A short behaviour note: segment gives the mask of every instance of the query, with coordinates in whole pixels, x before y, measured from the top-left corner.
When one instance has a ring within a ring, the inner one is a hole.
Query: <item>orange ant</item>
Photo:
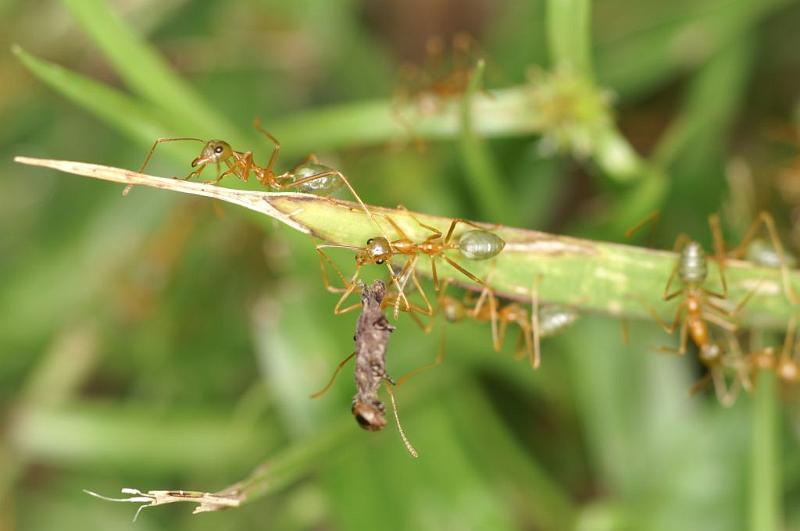
[[[393,112],[397,120],[409,133],[413,133],[413,125],[402,113],[403,108],[410,102],[415,104],[420,114],[427,116],[440,112],[447,101],[464,94],[467,90],[474,74],[475,65],[482,60],[484,55],[480,50],[474,38],[465,32],[458,32],[452,38],[450,59],[445,59],[445,45],[441,37],[431,37],[426,43],[426,60],[422,66],[408,63],[401,67],[400,72],[403,87],[398,90],[393,107]],[[423,146],[420,140],[415,138],[418,149]]]
[[[199,138],[191,137],[182,137],[160,138],[155,141],[138,172],[142,173],[149,163],[157,147],[162,143],[177,141],[196,141],[204,144],[200,154],[190,163],[194,170],[181,179],[188,180],[197,177],[210,165],[215,165],[217,170],[216,178],[205,182],[212,184],[216,184],[227,175],[235,175],[246,183],[252,173],[263,186],[280,190],[294,189],[300,192],[321,195],[328,195],[344,184],[363,209],[372,217],[366,206],[348,180],[340,171],[320,163],[314,154],[310,154],[294,167],[281,174],[275,174],[272,168],[277,159],[281,145],[275,137],[261,126],[260,119],[256,118],[254,122],[254,128],[268,138],[274,145],[272,153],[266,166],[262,167],[255,163],[252,151],[242,152],[234,150],[227,141],[216,139],[207,141]],[[123,192],[125,196],[133,185],[128,185]]]
[[[523,352],[527,352],[532,368],[537,369],[540,365],[540,338],[555,336],[570,325],[579,317],[573,309],[559,305],[549,305],[540,307],[538,297],[538,278],[531,291],[531,312],[518,303],[513,302],[497,307],[489,289],[484,288],[477,301],[473,302],[469,292],[461,300],[446,294],[446,290],[450,283],[449,279],[444,282],[437,299],[436,311],[427,325],[421,325],[427,334],[431,331],[435,323],[436,316],[441,314],[448,323],[460,322],[469,317],[476,321],[492,323],[492,344],[496,353],[503,349],[509,323],[516,324],[521,329],[516,348],[517,357],[521,357]],[[416,369],[398,379],[398,386],[417,374],[440,365],[444,360],[444,329],[439,349],[435,359],[432,363]],[[486,297],[490,297],[489,305],[484,304]]]
[[[360,269],[365,264],[385,264],[398,291],[394,307],[395,319],[399,314],[401,301],[404,305],[404,310],[433,315],[433,310],[431,304],[416,275],[416,264],[420,255],[426,255],[430,258],[432,276],[435,290],[439,292],[439,280],[435,261],[439,257],[472,281],[490,291],[489,285],[448,256],[445,251],[456,250],[465,258],[472,260],[486,260],[499,254],[505,246],[505,241],[495,234],[470,221],[459,218],[452,220],[446,235],[434,227],[423,223],[409,211],[408,216],[412,218],[417,224],[432,233],[423,241],[416,244],[390,216],[384,216],[400,237],[391,241],[385,236],[374,237],[367,240],[365,247],[329,244],[317,245],[316,250],[320,258],[320,265],[325,286],[328,291],[342,294],[334,309],[336,315],[355,309],[358,305],[341,308],[344,302],[356,287]],[[352,278],[348,281],[330,257],[321,249],[325,248],[345,248],[355,250],[356,269]],[[404,293],[404,288],[409,279],[418,290],[425,307],[411,306]],[[338,288],[331,285],[329,280],[325,262],[329,263],[346,287]],[[392,258],[399,255],[406,256],[406,262],[397,275],[392,268],[391,263]],[[455,228],[461,223],[478,228],[463,233],[453,242]]]
[[[677,353],[681,355],[685,354],[689,336],[700,351],[700,357],[716,358],[719,346],[711,340],[707,321],[731,332],[736,330],[736,325],[725,318],[734,317],[747,303],[755,290],[750,291],[734,310],[730,311],[720,306],[713,299],[726,300],[728,291],[724,273],[724,246],[717,221],[713,215],[709,220],[714,238],[719,276],[723,291],[720,295],[703,287],[708,275],[707,256],[701,245],[683,233],[678,237],[673,250],[680,254],[667,281],[662,297],[666,302],[682,295],[683,299],[678,306],[672,324],[667,326],[650,307],[651,314],[667,333],[672,334],[680,323],[680,342]],[[670,289],[677,275],[685,286],[671,293]],[[664,346],[661,351],[672,351]]]
[[[768,212],[761,211],[748,229],[738,246],[729,251],[725,250],[720,227],[719,217],[715,214],[709,217],[709,221],[715,234],[715,240],[720,248],[720,254],[723,258],[746,259],[754,263],[767,267],[780,268],[784,293],[789,301],[793,304],[799,304],[800,300],[794,290],[791,282],[789,266],[792,262],[785,252],[778,233],[774,219]],[[771,245],[766,244],[762,239],[757,238],[758,230],[762,225],[766,229]]]
[[[790,385],[800,383],[800,361],[796,356],[796,317],[789,320],[780,356],[776,356],[774,347],[766,347],[744,355],[742,354],[740,346],[734,335],[731,339],[731,350],[745,359],[745,365],[752,373],[756,370],[765,370],[774,372],[780,381]],[[748,377],[742,379],[742,383],[746,390],[750,391],[754,387],[749,374]]]

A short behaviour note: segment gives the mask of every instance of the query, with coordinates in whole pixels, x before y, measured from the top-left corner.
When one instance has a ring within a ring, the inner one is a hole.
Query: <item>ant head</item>
[[[379,265],[392,258],[391,245],[387,239],[383,237],[375,237],[366,241],[366,246],[357,253],[356,260],[359,265],[374,263]]]
[[[227,142],[220,140],[210,140],[205,145],[202,150],[200,155],[192,161],[192,167],[194,167],[211,163],[217,163],[228,159],[233,156],[233,151],[231,147]]]
[[[356,400],[353,404],[352,413],[360,427],[368,431],[381,431],[386,425],[386,420],[384,414],[385,409],[383,403],[378,400],[374,400],[368,403]]]

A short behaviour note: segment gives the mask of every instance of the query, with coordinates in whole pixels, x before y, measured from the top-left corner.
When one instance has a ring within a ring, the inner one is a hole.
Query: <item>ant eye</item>
[[[214,150],[215,153],[219,153],[218,154],[223,152],[223,147],[221,146],[217,146]]]
[[[367,243],[367,245],[373,244],[371,243],[375,240],[373,238],[369,238],[371,239],[368,239],[366,243]]]
[[[380,265],[384,263],[384,260],[382,259],[376,260],[376,264]]]
[[[357,340],[357,336],[355,334],[353,337],[353,341],[356,341]]]

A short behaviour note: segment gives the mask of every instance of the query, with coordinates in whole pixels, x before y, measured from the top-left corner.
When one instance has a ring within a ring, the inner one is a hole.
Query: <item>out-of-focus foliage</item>
[[[360,431],[350,417],[351,378],[345,374],[319,402],[308,399],[351,348],[355,314],[333,317],[334,297],[324,291],[309,239],[226,206],[136,188],[123,199],[120,188],[12,165],[13,154],[75,159],[137,169],[157,135],[224,137],[265,163],[271,146],[249,130],[255,115],[269,125],[329,105],[392,98],[403,61],[423,61],[427,38],[467,30],[479,40],[487,58],[486,84],[491,88],[526,83],[531,67],[553,72],[544,2],[407,2],[153,1],[40,3],[0,1],[0,44],[8,51],[13,43],[72,72],[46,71],[73,103],[36,80],[10,51],[0,56],[0,376],[0,529],[111,529],[129,526],[133,509],[88,498],[82,488],[113,495],[119,488],[216,490],[236,482],[265,460],[274,478],[264,496],[239,509],[195,517],[183,506],[148,509],[136,524],[138,529],[270,528],[281,529],[744,529],[756,494],[748,465],[754,442],[752,401],[746,396],[728,410],[709,395],[689,397],[686,391],[701,371],[691,360],[655,354],[651,348],[669,341],[652,323],[634,323],[630,344],[624,346],[615,320],[587,316],[568,332],[543,344],[543,368],[535,373],[512,357],[510,345],[500,354],[492,352],[488,325],[468,322],[446,326],[446,363],[397,389],[402,419],[421,458],[408,458],[393,427],[377,434]],[[792,186],[791,160],[797,155],[794,116],[800,90],[797,38],[800,8],[782,0],[633,1],[609,0],[591,7],[592,78],[608,92],[622,135],[666,177],[664,189],[632,196],[657,201],[662,220],[643,236],[649,246],[668,248],[681,231],[709,244],[706,215],[724,209],[732,241],[760,208],[773,212],[795,249],[800,235],[789,230],[797,206],[773,190]],[[631,188],[606,177],[594,161],[550,154],[539,137],[525,135],[479,144],[507,206],[495,221],[563,233],[590,232],[601,240],[621,240],[611,222],[630,201]],[[431,141],[421,153],[400,133],[387,144],[313,150],[347,174],[367,202],[472,219],[487,212],[478,189],[467,184],[464,141]],[[778,398],[780,484],[787,527],[800,525],[800,417],[797,393],[785,392]],[[426,336],[404,315],[390,343],[389,368],[395,377],[430,361],[439,349],[441,326]],[[151,168],[153,174],[186,175],[196,145],[158,151]],[[304,154],[288,137],[277,165],[285,170]],[[368,127],[343,121],[308,123],[310,129]],[[587,40],[576,25],[575,48]],[[558,49],[571,54],[566,38]]]

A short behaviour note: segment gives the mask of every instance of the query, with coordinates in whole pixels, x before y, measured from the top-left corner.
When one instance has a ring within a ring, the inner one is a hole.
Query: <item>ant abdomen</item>
[[[557,305],[547,305],[540,308],[538,314],[538,319],[539,333],[540,337],[551,337],[559,333],[568,327],[578,319],[579,315],[574,309],[565,306]]]
[[[689,241],[681,251],[679,270],[679,274],[682,281],[686,284],[702,284],[707,277],[707,260],[705,251],[700,244],[694,241]]]
[[[460,253],[466,258],[472,260],[485,260],[493,257],[499,254],[503,249],[505,245],[505,241],[494,233],[483,230],[471,230],[463,233],[459,238],[458,245]]]
[[[330,167],[313,161],[307,161],[294,169],[288,176],[283,185],[288,185],[299,180],[318,175],[319,177],[304,182],[297,187],[297,192],[326,196],[332,193],[342,187],[343,183],[339,176],[337,171]]]

